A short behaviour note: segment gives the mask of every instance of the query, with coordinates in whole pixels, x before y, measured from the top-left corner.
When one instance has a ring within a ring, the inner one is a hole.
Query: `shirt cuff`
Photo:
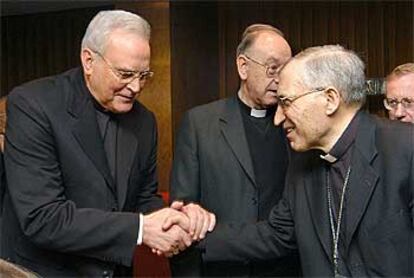
[[[143,240],[143,228],[144,220],[143,215],[141,212],[139,215],[139,229],[138,234],[137,245],[141,245]]]

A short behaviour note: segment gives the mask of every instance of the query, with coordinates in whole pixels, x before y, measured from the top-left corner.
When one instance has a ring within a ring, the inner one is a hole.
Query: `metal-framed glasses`
[[[290,107],[293,103],[295,101],[304,96],[315,93],[324,91],[327,89],[325,88],[316,88],[314,89],[295,96],[289,96],[291,97],[285,96],[287,97],[281,97],[277,96],[277,101],[279,106],[284,109]]]
[[[384,107],[388,110],[393,110],[398,108],[398,104],[402,104],[401,105],[404,109],[408,109],[412,107],[414,102],[414,100],[410,98],[403,98],[400,100],[393,98],[384,98]]]
[[[153,77],[154,73],[154,72],[149,70],[143,71],[134,71],[124,70],[118,69],[111,64],[102,54],[96,51],[94,51],[107,65],[110,69],[111,71],[121,84],[128,84],[138,78],[138,80],[142,83]]]
[[[262,63],[244,54],[245,57],[249,60],[265,68],[265,70],[267,77],[272,78],[276,77],[279,72],[280,67],[281,66],[275,63],[269,64]]]

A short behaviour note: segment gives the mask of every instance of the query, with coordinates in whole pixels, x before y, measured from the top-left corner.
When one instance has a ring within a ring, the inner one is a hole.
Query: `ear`
[[[341,96],[337,89],[332,87],[330,87],[326,89],[325,93],[326,101],[327,99],[326,105],[326,109],[325,111],[326,115],[330,116],[334,114],[339,108],[341,100]]]
[[[83,48],[81,51],[81,61],[84,72],[86,75],[90,75],[92,73],[93,69],[92,65],[94,61],[94,53],[88,48]]]
[[[236,61],[238,73],[240,77],[241,80],[246,80],[247,78],[247,70],[248,64],[247,66],[247,61],[244,55],[240,54],[237,58]]]

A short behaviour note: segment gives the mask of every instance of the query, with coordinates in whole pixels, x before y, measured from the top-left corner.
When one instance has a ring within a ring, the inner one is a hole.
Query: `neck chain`
[[[329,216],[330,224],[332,235],[333,249],[333,253],[334,273],[335,277],[344,277],[339,274],[338,265],[339,256],[338,251],[338,247],[340,231],[342,220],[344,204],[346,188],[347,188],[349,178],[351,169],[351,166],[349,166],[344,180],[341,197],[339,210],[337,218],[337,224],[335,230],[334,215],[334,210],[332,202],[332,189],[329,180],[329,174],[327,171],[327,192],[328,202]]]

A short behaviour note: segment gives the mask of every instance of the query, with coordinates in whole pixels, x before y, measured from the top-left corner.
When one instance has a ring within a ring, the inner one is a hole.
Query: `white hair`
[[[133,13],[121,10],[112,10],[108,11],[101,11],[92,19],[87,28],[82,41],[81,49],[89,48],[100,53],[104,53],[108,39],[111,33],[116,30],[122,30],[128,32],[134,33],[146,40],[150,41],[151,28],[149,23],[141,17]]]
[[[293,60],[303,60],[304,64],[304,70],[301,77],[301,84],[308,88],[325,88],[331,86],[335,87],[341,95],[345,103],[349,104],[353,103],[361,106],[365,103],[366,95],[365,76],[364,71],[365,67],[364,63],[355,52],[346,49],[339,45],[326,45],[324,46],[310,47],[296,55]]]

